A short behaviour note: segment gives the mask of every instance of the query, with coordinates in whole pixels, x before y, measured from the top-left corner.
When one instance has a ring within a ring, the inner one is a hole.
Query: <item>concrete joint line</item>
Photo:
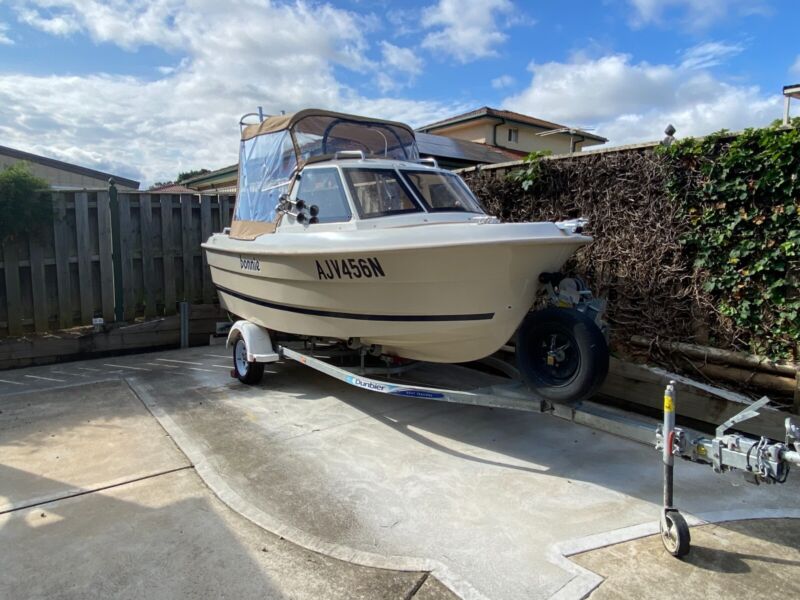
[[[16,391],[6,394],[2,394],[2,396],[19,396],[31,394],[65,390],[76,387],[81,387],[89,385],[113,382],[118,382],[120,378],[104,378],[86,382],[88,381],[79,381],[63,385],[39,387],[31,389]]]
[[[423,571],[433,574],[439,581],[464,600],[490,600],[466,580],[439,561],[427,558],[385,555],[360,550],[328,541],[284,523],[247,501],[225,482],[215,470],[200,445],[195,443],[158,403],[152,385],[134,376],[124,380],[130,389],[167,433],[179,449],[193,465],[196,472],[207,486],[219,499],[231,509],[263,529],[306,549],[340,560],[367,567],[389,570],[408,571]]]
[[[425,572],[416,583],[409,592],[405,595],[403,600],[412,600],[427,580],[430,574],[429,572]]]
[[[103,491],[154,478],[184,470],[193,468],[192,464],[132,478],[124,478],[101,485],[90,488],[72,488],[66,492],[55,495],[45,496],[8,505],[0,506],[0,515],[72,498]]]
[[[602,576],[573,562],[569,557],[578,554],[654,535],[659,534],[659,521],[654,521],[566,541],[551,546],[548,550],[548,561],[574,575],[572,579],[550,597],[550,600],[581,600],[588,597],[604,580]],[[693,515],[683,512],[689,526],[697,526],[735,521],[761,519],[800,518],[800,509],[761,509],[760,508],[710,512]]]

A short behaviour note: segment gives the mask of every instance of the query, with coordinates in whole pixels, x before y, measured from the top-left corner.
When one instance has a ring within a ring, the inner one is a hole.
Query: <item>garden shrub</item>
[[[49,186],[45,180],[32,174],[25,163],[17,163],[0,171],[0,243],[17,235],[34,233],[52,222],[53,214],[53,206],[51,196],[46,191]]]

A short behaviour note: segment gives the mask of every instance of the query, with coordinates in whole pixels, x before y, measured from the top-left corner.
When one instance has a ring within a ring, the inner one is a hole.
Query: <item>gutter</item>
[[[497,142],[497,130],[498,126],[507,124],[507,120],[504,118],[494,117],[500,119],[500,122],[496,123],[493,127],[493,146],[508,149],[508,148],[504,146],[500,146]]]
[[[574,153],[579,150],[578,145],[586,141],[586,137],[578,134],[572,134],[580,138],[580,140],[577,140],[571,135],[570,153]]]

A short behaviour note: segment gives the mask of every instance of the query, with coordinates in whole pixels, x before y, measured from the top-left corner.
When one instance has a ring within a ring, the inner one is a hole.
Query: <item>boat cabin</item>
[[[311,226],[318,230],[332,230],[376,226],[378,217],[416,221],[423,215],[425,221],[442,221],[435,214],[460,213],[469,219],[485,213],[465,183],[456,175],[440,168],[430,159],[420,160],[412,129],[405,124],[325,111],[310,109],[293,114],[269,117],[256,124],[243,126],[240,150],[238,194],[230,236],[239,239],[249,239],[278,230],[302,230]]]

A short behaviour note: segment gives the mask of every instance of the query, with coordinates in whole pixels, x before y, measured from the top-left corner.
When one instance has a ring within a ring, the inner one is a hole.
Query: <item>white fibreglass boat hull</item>
[[[464,362],[488,356],[507,342],[533,304],[542,272],[558,271],[578,247],[590,241],[588,237],[567,233],[551,223],[499,224],[455,223],[367,230],[266,234],[253,241],[235,240],[217,233],[204,245],[213,280],[218,289],[221,303],[232,313],[267,328],[293,334],[343,339],[360,338],[362,343],[381,345],[384,353],[433,362]]]

